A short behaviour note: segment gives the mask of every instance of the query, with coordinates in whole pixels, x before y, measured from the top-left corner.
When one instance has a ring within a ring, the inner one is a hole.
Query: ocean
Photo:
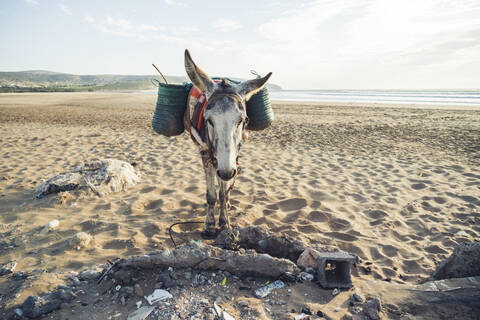
[[[444,105],[457,105],[480,106],[480,90],[284,90],[280,91],[269,91],[271,100],[288,101],[336,102],[356,102],[397,104],[421,104]]]
[[[271,90],[269,92],[271,100],[280,101],[295,101],[318,102],[334,102],[373,103],[396,104],[413,104],[436,105],[480,106],[480,90],[283,90],[277,91]],[[145,90],[138,93],[147,94],[156,94],[155,90]]]

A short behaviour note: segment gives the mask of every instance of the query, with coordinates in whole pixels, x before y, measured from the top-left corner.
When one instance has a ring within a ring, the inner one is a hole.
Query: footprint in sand
[[[283,211],[290,211],[299,210],[307,206],[307,202],[305,199],[301,198],[291,198],[293,199],[289,199],[281,201],[277,203],[278,207]]]

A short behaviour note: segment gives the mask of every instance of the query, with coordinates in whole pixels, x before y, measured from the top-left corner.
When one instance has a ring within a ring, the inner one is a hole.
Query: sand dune
[[[355,279],[380,279],[402,283],[414,283],[429,276],[438,262],[444,259],[458,243],[480,237],[480,112],[463,108],[373,105],[292,103],[274,103],[276,121],[272,127],[262,132],[251,132],[240,159],[242,170],[232,194],[232,223],[239,226],[258,225],[296,237],[308,243],[332,245],[358,255],[362,261],[355,272]],[[143,253],[172,245],[167,230],[172,223],[184,220],[204,220],[205,186],[201,162],[195,147],[186,134],[171,139],[156,135],[150,126],[156,96],[118,93],[0,94],[0,264],[13,260],[18,262],[17,269],[35,275],[23,288],[14,288],[20,294],[8,303],[21,302],[29,295],[52,287],[60,281],[49,274],[85,269],[91,265],[104,263],[107,258]],[[33,190],[43,179],[88,161],[111,157],[137,164],[143,182],[127,191],[100,197],[82,198],[62,203],[50,197],[39,200],[33,199]],[[93,235],[93,244],[79,251],[66,247],[65,243],[79,230]],[[177,227],[179,242],[200,238],[200,224]],[[60,225],[55,232],[41,234],[38,229],[52,219],[59,219]],[[0,288],[6,289],[8,284],[0,282]]]

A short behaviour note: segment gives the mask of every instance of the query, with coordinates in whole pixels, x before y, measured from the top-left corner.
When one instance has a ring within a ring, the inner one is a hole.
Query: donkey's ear
[[[202,93],[207,94],[213,92],[215,84],[208,76],[205,72],[204,72],[198,67],[196,65],[192,59],[187,48],[185,51],[185,68],[188,76],[192,82]]]
[[[253,95],[261,90],[262,90],[266,83],[269,79],[272,74],[271,72],[265,76],[261,78],[257,78],[252,80],[250,80],[243,82],[239,85],[239,89],[238,93],[245,98],[247,102]]]

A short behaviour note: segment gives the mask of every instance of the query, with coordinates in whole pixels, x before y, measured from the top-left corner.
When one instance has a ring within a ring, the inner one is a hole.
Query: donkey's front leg
[[[216,236],[215,206],[217,201],[217,195],[215,181],[215,169],[212,164],[208,158],[202,157],[203,164],[206,178],[206,184],[207,188],[206,193],[207,207],[205,227],[202,233],[205,237],[211,238]]]
[[[220,188],[219,193],[220,210],[219,221],[219,225],[221,230],[228,229],[226,230],[231,230],[228,211],[229,201],[229,195],[231,182],[230,181],[226,181],[219,179]]]

